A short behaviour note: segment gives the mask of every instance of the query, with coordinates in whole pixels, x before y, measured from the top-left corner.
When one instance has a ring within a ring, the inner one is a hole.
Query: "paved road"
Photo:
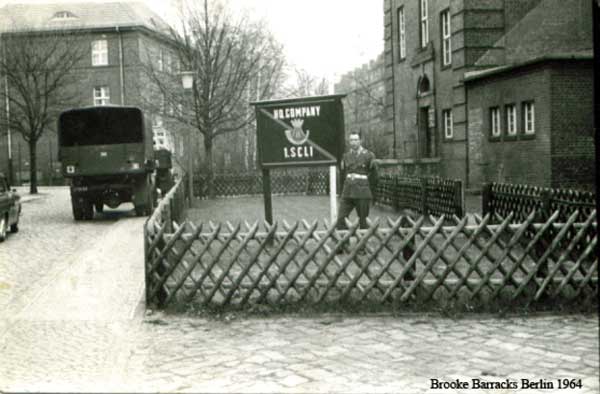
[[[141,233],[143,219],[133,217],[125,210],[111,213],[91,223],[72,222],[66,188],[42,189],[42,197],[26,203],[21,230],[0,246],[0,391],[235,392],[338,392],[353,393],[376,392],[512,392],[516,390],[431,390],[431,378],[454,384],[458,381],[472,385],[475,378],[501,385],[511,381],[520,386],[523,379],[554,384],[554,390],[527,390],[523,392],[558,392],[556,378],[581,379],[583,388],[571,391],[578,393],[598,393],[598,320],[596,316],[551,316],[498,318],[479,316],[455,320],[428,315],[379,315],[246,318],[230,315],[218,320],[167,315],[158,312],[136,313],[143,275]]]

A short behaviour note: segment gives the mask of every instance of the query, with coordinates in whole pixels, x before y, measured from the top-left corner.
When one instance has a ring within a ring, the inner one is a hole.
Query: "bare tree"
[[[61,31],[38,32],[34,31],[19,31],[1,36],[2,50],[0,61],[0,74],[3,86],[0,95],[3,104],[8,100],[8,110],[0,120],[3,127],[19,133],[29,146],[30,162],[30,194],[37,194],[37,143],[46,131],[53,129],[59,113],[64,109],[78,104],[76,67],[87,53],[79,38],[69,32]]]
[[[329,93],[329,84],[327,78],[316,76],[301,68],[295,68],[288,74],[293,74],[287,79],[293,81],[282,89],[282,93],[285,97],[290,98],[308,97],[312,96],[325,95]]]
[[[215,138],[228,133],[239,132],[254,121],[254,111],[248,111],[248,97],[270,98],[281,80],[284,61],[281,47],[263,24],[249,21],[247,17],[234,18],[220,2],[205,0],[198,6],[189,6],[181,20],[181,26],[168,32],[169,41],[177,56],[179,67],[158,67],[150,58],[144,67],[150,84],[164,99],[163,114],[189,126],[202,137],[205,154],[205,166],[209,195],[213,196],[213,148]],[[180,70],[193,71],[194,81],[190,95],[183,95],[179,74]]]

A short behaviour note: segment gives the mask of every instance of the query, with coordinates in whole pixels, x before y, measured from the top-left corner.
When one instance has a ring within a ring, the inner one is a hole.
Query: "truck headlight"
[[[131,164],[133,169],[138,169],[140,168],[140,164],[138,163],[133,163]]]
[[[76,173],[75,172],[75,166],[73,165],[70,165],[66,166],[66,172],[70,174]]]

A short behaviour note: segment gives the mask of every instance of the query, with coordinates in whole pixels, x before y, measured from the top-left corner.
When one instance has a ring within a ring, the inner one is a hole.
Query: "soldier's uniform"
[[[341,229],[346,228],[345,219],[356,208],[359,219],[359,227],[362,229],[368,227],[366,220],[368,216],[370,203],[373,196],[371,189],[377,179],[377,168],[374,154],[361,146],[355,151],[351,150],[344,154],[341,164],[341,178],[343,186],[338,214],[337,227]]]

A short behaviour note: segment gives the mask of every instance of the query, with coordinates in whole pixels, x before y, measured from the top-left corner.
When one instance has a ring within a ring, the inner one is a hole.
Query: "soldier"
[[[343,183],[343,188],[338,212],[337,229],[346,229],[345,219],[349,216],[353,209],[356,209],[359,220],[359,228],[363,229],[368,228],[367,219],[369,212],[370,203],[373,196],[371,188],[377,182],[377,166],[374,154],[361,146],[361,138],[358,132],[351,132],[349,138],[350,150],[344,154],[340,167],[341,171],[341,180]]]

